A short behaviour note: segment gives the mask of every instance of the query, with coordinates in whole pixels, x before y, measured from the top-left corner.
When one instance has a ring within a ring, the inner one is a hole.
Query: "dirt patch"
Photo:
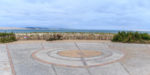
[[[100,51],[90,50],[64,50],[66,51],[61,51],[57,53],[62,56],[63,56],[76,58],[85,57],[86,58],[91,57],[100,56],[101,54],[101,52]]]

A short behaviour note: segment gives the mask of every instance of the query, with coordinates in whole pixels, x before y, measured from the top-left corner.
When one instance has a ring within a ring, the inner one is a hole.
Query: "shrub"
[[[16,41],[16,38],[14,33],[0,33],[0,43],[6,43]]]
[[[145,40],[150,40],[150,38],[149,34],[145,33],[141,34],[141,37]]]
[[[55,34],[48,39],[46,40],[48,41],[61,40],[62,40],[62,35],[58,34]]]
[[[132,32],[127,32],[121,31],[123,32],[118,32],[118,34],[114,35],[113,39],[112,40],[112,41],[117,42],[124,42],[127,43],[125,42],[130,43],[146,43],[150,41],[150,35],[146,33]]]

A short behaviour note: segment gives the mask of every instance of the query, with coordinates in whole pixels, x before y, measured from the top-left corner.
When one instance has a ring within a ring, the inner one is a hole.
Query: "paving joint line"
[[[44,49],[46,48],[44,46],[42,42],[41,44],[41,48]]]
[[[56,75],[58,75],[54,65],[52,64],[51,66],[55,74]]]
[[[9,61],[10,67],[11,67],[11,71],[12,75],[16,75],[16,74],[13,63],[11,55],[9,51],[8,44],[6,44],[6,48]]]
[[[128,75],[132,75],[130,73],[124,65],[120,62],[119,63],[128,74]],[[115,49],[113,46],[109,45],[107,46]]]
[[[75,46],[79,49],[80,53],[79,53],[81,60],[87,71],[89,75],[93,75],[92,74],[89,69],[88,66],[88,65],[84,57],[84,53],[82,52],[80,48],[77,44],[78,43],[74,42]]]
[[[56,75],[58,75],[54,65],[52,64],[51,66],[55,74]],[[44,43],[41,43],[41,47],[44,51],[45,48],[43,44]]]
[[[121,63],[120,62],[121,65],[128,74],[128,75],[132,75],[130,73],[125,66]]]

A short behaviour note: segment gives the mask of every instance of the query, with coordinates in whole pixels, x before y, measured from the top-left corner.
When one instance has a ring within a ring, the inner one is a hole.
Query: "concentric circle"
[[[75,67],[90,67],[94,66],[103,65],[115,62],[120,59],[123,58],[124,54],[122,52],[115,50],[73,50],[57,49],[49,49],[45,50],[40,50],[33,53],[32,56],[33,58],[43,63],[58,65],[62,66]],[[86,66],[85,64],[86,62]]]

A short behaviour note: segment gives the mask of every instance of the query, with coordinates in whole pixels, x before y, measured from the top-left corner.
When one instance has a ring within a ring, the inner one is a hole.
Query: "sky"
[[[150,30],[150,0],[0,0],[0,27],[40,27],[59,28],[64,28],[83,29],[100,29],[127,30]]]

